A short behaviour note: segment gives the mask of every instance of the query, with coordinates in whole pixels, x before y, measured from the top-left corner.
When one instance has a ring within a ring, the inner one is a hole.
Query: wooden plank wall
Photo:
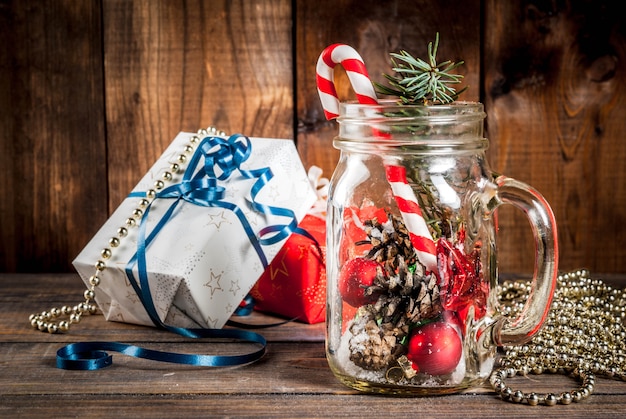
[[[70,262],[176,134],[213,124],[231,133],[295,139],[306,168],[316,163],[330,177],[339,154],[330,145],[337,127],[324,119],[315,88],[315,61],[323,48],[333,42],[349,43],[361,52],[375,81],[388,69],[388,53],[402,48],[422,56],[437,31],[441,34],[440,58],[467,61],[464,70],[469,89],[463,99],[484,101],[488,115],[489,157],[492,168],[537,187],[553,206],[559,224],[560,264],[562,271],[584,267],[599,273],[625,273],[626,265],[626,23],[616,1],[452,0],[381,1],[377,0],[205,0],[84,0],[0,0],[0,164],[3,180],[0,184],[0,270],[11,272],[71,272]],[[500,272],[533,272],[533,250],[526,218],[510,208],[500,210]],[[345,75],[337,71],[337,86],[342,99],[352,97]]]

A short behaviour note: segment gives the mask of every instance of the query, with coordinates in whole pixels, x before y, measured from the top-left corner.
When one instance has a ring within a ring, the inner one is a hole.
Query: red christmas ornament
[[[413,364],[413,368],[419,372],[432,375],[443,375],[452,373],[458,365],[462,355],[462,344],[460,336],[455,327],[448,323],[439,321],[426,324],[419,328],[413,330],[409,341],[407,357]]]
[[[377,275],[383,275],[383,270],[381,265],[376,261],[359,257],[348,261],[342,268],[339,279],[339,291],[344,301],[348,304],[354,307],[359,307],[368,304],[373,303],[378,299],[379,293],[366,294],[366,288],[372,286]]]

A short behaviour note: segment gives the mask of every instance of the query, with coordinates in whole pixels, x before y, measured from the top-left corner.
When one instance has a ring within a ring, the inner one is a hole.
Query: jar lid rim
[[[340,116],[337,118],[339,122],[343,121],[385,118],[392,118],[396,121],[405,119],[407,120],[424,118],[432,121],[434,119],[455,119],[462,118],[475,119],[484,119],[486,115],[483,104],[479,102],[463,101],[457,101],[447,104],[428,105],[414,104],[406,104],[400,103],[396,100],[381,100],[376,104],[362,104],[355,101],[340,102]]]

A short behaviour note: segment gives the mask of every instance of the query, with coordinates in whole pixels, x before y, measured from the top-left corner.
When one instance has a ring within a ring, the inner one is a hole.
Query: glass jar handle
[[[548,314],[557,282],[558,268],[558,247],[557,230],[555,217],[548,203],[540,193],[525,183],[500,175],[495,181],[497,188],[495,192],[495,207],[504,204],[510,204],[524,212],[528,218],[533,233],[535,245],[535,263],[530,295],[522,312],[516,319],[502,317],[493,325],[492,334],[492,339],[498,346],[522,344],[530,340],[535,333],[541,328]]]

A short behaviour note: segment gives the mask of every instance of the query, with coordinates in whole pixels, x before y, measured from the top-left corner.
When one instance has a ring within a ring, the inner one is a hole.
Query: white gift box
[[[182,328],[222,328],[232,314],[283,245],[290,231],[305,215],[317,199],[311,186],[294,144],[291,140],[234,136],[229,139],[181,132],[133,190],[72,263],[87,286],[95,272],[101,281],[96,288],[95,299],[107,320],[147,325],[163,324]],[[182,167],[169,181],[167,176],[174,162]],[[134,215],[137,226],[127,227],[126,220]],[[99,272],[95,268],[97,261],[103,261],[107,267]],[[144,305],[145,301],[158,320],[154,322]],[[119,245],[113,248],[109,243],[112,238],[119,238]],[[103,249],[110,249],[112,257],[103,259]],[[119,233],[120,226],[127,228],[128,234],[123,238]],[[159,180],[165,183],[161,188],[154,187]],[[150,196],[155,190],[158,196],[152,200]],[[179,155],[187,153],[183,163]],[[149,198],[142,206],[140,201]]]

